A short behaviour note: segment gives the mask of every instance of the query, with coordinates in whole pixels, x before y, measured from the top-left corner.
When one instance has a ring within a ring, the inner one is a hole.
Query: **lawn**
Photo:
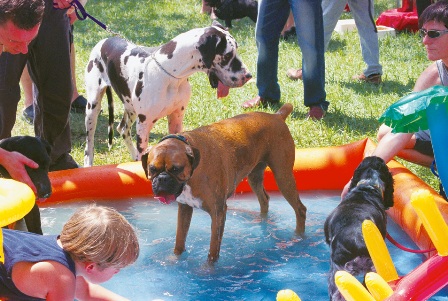
[[[387,37],[380,40],[380,61],[383,66],[383,83],[378,86],[353,81],[351,76],[361,73],[364,67],[358,37],[356,31],[341,35],[334,33],[326,55],[326,82],[327,100],[331,102],[327,116],[322,121],[316,122],[304,118],[308,110],[303,104],[303,86],[301,82],[290,81],[286,76],[286,70],[291,67],[300,67],[301,59],[300,49],[294,40],[280,42],[279,81],[282,91],[282,102],[291,102],[294,106],[294,110],[287,122],[293,136],[297,148],[316,147],[345,144],[367,137],[374,139],[379,125],[377,120],[387,107],[411,91],[418,76],[430,63],[427,58],[419,36],[413,33],[401,32],[394,37]],[[110,28],[132,42],[148,46],[155,46],[165,43],[178,34],[193,28],[210,26],[211,21],[208,15],[200,14],[201,0],[153,0],[145,1],[123,0],[106,1],[102,0],[89,0],[86,7],[87,11]],[[197,73],[191,77],[192,97],[185,116],[184,129],[188,130],[245,112],[241,107],[242,102],[257,95],[257,90],[254,80],[241,88],[231,90],[229,96],[220,100],[216,98],[216,91],[209,86],[208,79],[204,73]],[[90,20],[75,22],[76,72],[79,91],[84,95],[84,71],[90,51],[99,40],[114,35],[105,31]],[[113,149],[109,150],[107,146],[107,108],[100,117],[95,142],[95,165],[119,163],[129,161],[130,157],[122,140],[116,132]],[[231,32],[238,42],[240,56],[255,76],[257,53],[254,36],[255,24],[248,18],[233,22]],[[83,162],[85,139],[84,116],[80,114],[72,114],[71,120],[73,147],[72,154],[79,163]],[[150,141],[151,145],[168,132],[166,119],[159,120],[151,133]],[[427,169],[405,163],[412,170],[432,185],[436,184],[434,177]],[[19,117],[13,134],[33,134],[32,128]],[[375,1],[376,15],[395,5],[395,1]],[[121,120],[122,105],[115,95],[116,125]],[[350,13],[345,13],[342,18],[351,18]],[[272,108],[260,109],[269,112],[276,111]]]

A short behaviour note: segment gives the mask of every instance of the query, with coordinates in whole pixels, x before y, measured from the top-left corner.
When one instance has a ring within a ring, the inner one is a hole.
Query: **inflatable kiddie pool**
[[[52,196],[44,204],[43,208],[57,204],[64,204],[86,200],[106,200],[110,201],[139,198],[147,198],[152,196],[151,183],[146,179],[140,162],[132,162],[114,165],[98,166],[88,168],[51,172],[50,177],[53,188]],[[371,140],[365,139],[345,145],[318,148],[296,149],[296,156],[294,171],[298,191],[329,190],[341,190],[351,177],[355,169],[365,156],[371,154],[375,145]],[[445,220],[448,221],[448,204],[430,187],[401,164],[392,160],[388,165],[394,177],[395,185],[394,199],[395,203],[394,207],[388,210],[390,217],[415,243],[421,249],[432,249],[433,245],[421,221],[410,204],[410,199],[413,192],[420,189],[427,189],[434,197],[435,201]],[[265,186],[267,191],[278,191],[272,172],[268,169],[265,173]],[[237,193],[247,192],[251,191],[246,179],[237,186]],[[175,225],[175,219],[171,222]]]
[[[50,177],[53,189],[52,196],[44,203],[61,202],[94,199],[105,199],[110,200],[137,197],[152,196],[151,183],[146,179],[140,162],[132,162],[114,165],[110,165],[51,172]],[[375,144],[368,138],[345,145],[316,148],[296,149],[296,156],[294,168],[294,173],[298,190],[341,190],[352,176],[355,169],[365,156],[373,151]],[[394,200],[395,206],[387,211],[391,218],[404,230],[420,249],[431,249],[433,245],[426,231],[414,210],[409,203],[412,192],[423,188],[429,190],[434,197],[436,202],[446,221],[448,221],[448,203],[433,189],[402,165],[394,160],[387,164],[394,177],[395,185]],[[265,173],[265,187],[267,191],[278,191],[271,171],[267,169]],[[251,192],[249,185],[245,179],[237,186],[237,192]]]

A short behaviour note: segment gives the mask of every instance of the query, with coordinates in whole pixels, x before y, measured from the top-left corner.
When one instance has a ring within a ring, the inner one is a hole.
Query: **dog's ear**
[[[152,147],[151,145],[149,148],[148,146],[142,155],[141,159],[142,165],[146,178],[149,179],[148,175],[148,171],[147,168],[148,168],[147,164],[148,158],[148,154]]]
[[[209,32],[201,37],[198,49],[201,52],[202,60],[207,69],[211,68],[216,55],[225,51],[227,42],[223,33],[216,29],[211,28]]]
[[[0,147],[6,150],[11,151],[12,147],[11,149],[11,142],[14,140],[10,138],[4,138],[6,139],[1,139],[0,142]]]
[[[350,185],[348,191],[350,191],[355,187],[356,187],[361,178],[360,177],[360,170],[358,165],[358,168],[355,170],[351,180],[350,181]]]
[[[39,138],[39,139],[43,145],[48,155],[50,156],[52,150],[52,146],[44,139],[43,138]]]
[[[393,198],[394,186],[394,182],[393,177],[386,163],[382,158],[374,156],[370,156],[372,157],[368,157],[369,161],[365,160],[371,165],[379,172],[380,178],[382,182],[383,180],[384,186],[384,191],[383,200],[385,208],[386,209],[393,207],[394,203]]]
[[[388,209],[394,205],[393,195],[394,191],[394,181],[393,177],[388,168],[386,164],[385,166],[386,170],[382,174],[381,179],[382,177],[384,184],[385,182],[384,199],[384,205],[386,209]]]
[[[358,182],[363,178],[363,174],[365,170],[373,168],[379,171],[377,172],[381,171],[374,167],[376,165],[380,162],[376,157],[365,157],[360,163],[355,170],[353,176],[351,180],[351,183],[348,191],[357,186]]]
[[[186,149],[186,153],[189,160],[191,164],[192,168],[192,172],[194,171],[199,164],[200,160],[200,153],[198,149],[190,146],[189,145]]]
[[[220,40],[218,36],[216,35],[211,35],[205,38],[205,40],[198,48],[202,56],[202,60],[207,69],[210,69],[215,58],[216,54],[216,47]]]

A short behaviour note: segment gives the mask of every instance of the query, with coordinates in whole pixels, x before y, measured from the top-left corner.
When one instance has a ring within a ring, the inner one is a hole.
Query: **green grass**
[[[278,75],[282,91],[282,102],[291,102],[294,106],[294,110],[287,122],[293,136],[297,148],[316,147],[345,144],[367,137],[375,139],[379,124],[377,120],[387,107],[411,91],[418,76],[430,63],[418,36],[412,33],[397,33],[396,37],[387,37],[380,40],[380,61],[384,67],[383,84],[376,86],[352,81],[350,77],[361,72],[365,68],[361,55],[357,32],[351,32],[345,35],[334,33],[326,55],[326,84],[327,98],[330,103],[328,114],[322,121],[316,122],[304,119],[308,109],[303,104],[303,82],[293,82],[286,78],[286,70],[291,67],[300,67],[301,59],[300,49],[295,41],[282,41],[280,45],[280,54]],[[178,34],[196,27],[204,27],[210,25],[211,21],[208,16],[200,13],[201,0],[157,0],[145,1],[123,0],[106,1],[102,0],[89,0],[86,8],[89,13],[129,40],[142,45],[153,46],[163,44]],[[191,76],[192,97],[185,116],[184,129],[188,130],[242,113],[241,103],[257,94],[256,84],[252,82],[239,89],[231,89],[229,96],[222,100],[216,99],[216,91],[211,88],[205,73],[198,73]],[[112,36],[90,20],[75,23],[76,70],[79,92],[84,93],[84,71],[90,51],[100,39]],[[130,157],[120,137],[116,133],[113,148],[109,151],[107,145],[107,109],[99,118],[99,124],[95,138],[95,165],[111,164],[130,161]],[[240,56],[255,76],[257,53],[254,35],[255,25],[249,18],[234,22],[231,32],[238,42]],[[72,114],[71,119],[73,147],[72,154],[78,162],[82,164],[85,142],[84,115]],[[161,119],[151,133],[151,145],[167,133],[167,119]],[[405,162],[408,167],[432,185],[435,185],[435,180],[428,170]],[[33,128],[18,118],[14,131],[14,135],[23,134],[33,134]],[[389,0],[375,1],[376,14],[394,6]],[[115,95],[116,123],[121,119],[122,105]],[[351,18],[350,14],[344,13],[342,18]],[[268,108],[263,110],[269,112],[274,110]]]

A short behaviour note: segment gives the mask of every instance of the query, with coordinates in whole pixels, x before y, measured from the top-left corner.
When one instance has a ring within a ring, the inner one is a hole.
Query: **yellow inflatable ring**
[[[289,289],[283,289],[285,290],[280,290],[277,294],[276,301],[301,301],[301,300],[297,294],[293,291]]]
[[[9,179],[0,179],[0,227],[2,227],[12,223],[24,217],[33,207],[35,203],[35,197],[34,193],[29,186],[17,181]],[[3,240],[2,231],[0,231],[0,261],[4,263],[3,244]]]
[[[33,208],[35,201],[35,196],[32,190],[27,185],[17,181],[9,179],[0,179],[0,227],[2,227],[12,223],[24,217]]]

